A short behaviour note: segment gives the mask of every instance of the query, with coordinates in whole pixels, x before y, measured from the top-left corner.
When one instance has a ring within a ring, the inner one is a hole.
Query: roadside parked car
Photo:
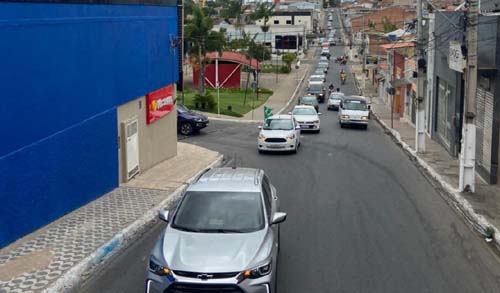
[[[300,126],[302,131],[310,131],[318,133],[320,132],[320,122],[319,115],[322,115],[316,111],[314,107],[305,105],[298,105],[293,108],[292,114],[297,121]]]
[[[287,214],[281,212],[276,189],[262,170],[250,168],[215,168],[207,171],[188,187],[173,213],[161,209],[159,215],[160,219],[168,223],[166,228],[157,241],[151,253],[148,264],[146,286],[146,293],[184,292],[276,292],[277,265],[279,246],[279,224],[285,221]]]
[[[307,92],[310,95],[314,95],[316,96],[319,103],[323,103],[325,100],[325,89],[323,84],[317,83],[310,83],[308,87]]]
[[[314,95],[307,95],[305,96],[299,97],[298,104],[299,105],[309,105],[313,107],[318,113],[319,109],[319,104],[316,96]]]
[[[177,131],[183,135],[190,135],[208,126],[209,121],[207,116],[192,111],[185,106],[180,104],[176,104],[177,112]]]
[[[273,115],[273,116],[265,120],[264,125],[259,127],[260,130],[257,143],[259,153],[266,151],[291,151],[296,154],[300,144],[300,126],[293,117],[292,115]]]
[[[338,117],[339,117],[339,123],[342,129],[346,125],[359,125],[366,130],[368,126],[369,116],[369,108],[367,102],[365,98],[361,96],[348,96],[343,99],[340,105]]]
[[[344,97],[344,94],[340,92],[332,92],[328,98],[327,107],[328,110],[338,110],[341,103]]]

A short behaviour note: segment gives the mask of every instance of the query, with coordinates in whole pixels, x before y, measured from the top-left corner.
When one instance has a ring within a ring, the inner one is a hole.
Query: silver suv
[[[169,224],[158,240],[151,254],[147,271],[146,292],[250,292],[261,293],[276,292],[276,269],[279,245],[279,223],[285,221],[287,214],[279,212],[279,201],[276,190],[262,170],[247,168],[216,168],[207,171],[188,187],[182,199],[172,214],[164,210],[160,211],[160,218]]]

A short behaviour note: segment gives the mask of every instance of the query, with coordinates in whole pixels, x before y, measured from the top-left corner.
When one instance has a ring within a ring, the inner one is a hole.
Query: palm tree
[[[254,12],[253,14],[252,12],[251,18],[254,20],[263,19],[264,23],[264,24],[261,28],[264,33],[265,33],[269,30],[269,26],[267,24],[268,22],[270,17],[274,14],[275,4],[270,5],[270,3],[265,2],[261,2],[259,3],[258,3]]]
[[[222,50],[225,44],[225,37],[223,33],[212,31],[213,26],[213,22],[211,18],[207,16],[205,16],[202,10],[199,6],[193,6],[193,20],[185,26],[185,37],[191,42],[191,46],[188,51],[194,64],[198,66],[198,92],[200,96],[204,95],[205,66],[207,62],[205,55],[208,52],[212,52],[216,51],[222,54]]]

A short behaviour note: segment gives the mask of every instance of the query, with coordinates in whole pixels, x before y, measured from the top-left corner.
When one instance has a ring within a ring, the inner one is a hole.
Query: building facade
[[[0,248],[112,190],[120,183],[176,153],[175,83],[178,78],[177,38],[178,32],[178,17],[176,1],[122,0],[83,0],[73,3],[58,1],[13,1],[0,3],[0,55],[4,56],[0,73],[3,105],[0,109],[1,131],[4,136],[0,148]]]

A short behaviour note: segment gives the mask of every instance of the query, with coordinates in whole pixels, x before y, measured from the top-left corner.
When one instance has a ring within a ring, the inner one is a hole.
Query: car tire
[[[368,126],[369,125],[363,125],[363,129],[366,130],[367,130]]]
[[[183,122],[180,127],[180,133],[185,136],[190,135],[193,133],[193,128],[191,124],[186,122]]]
[[[297,143],[295,147],[292,151],[292,154],[297,154],[298,150],[298,146]]]

